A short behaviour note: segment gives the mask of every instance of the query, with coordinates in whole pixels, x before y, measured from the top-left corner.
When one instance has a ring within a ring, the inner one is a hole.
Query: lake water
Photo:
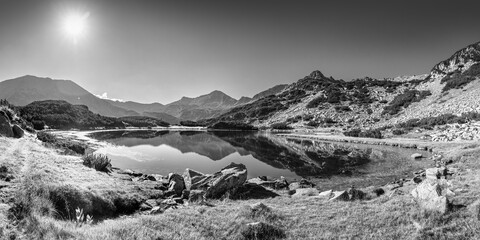
[[[113,166],[124,169],[130,169],[145,173],[153,173],[165,175],[171,172],[183,173],[186,167],[205,173],[214,173],[232,162],[245,164],[248,171],[248,177],[267,176],[276,178],[283,176],[288,179],[315,178],[323,184],[334,187],[341,185],[366,185],[389,181],[410,176],[413,171],[423,168],[428,165],[426,159],[420,160],[411,160],[410,155],[419,151],[391,147],[356,144],[345,144],[287,138],[260,132],[198,132],[184,131],[123,130],[117,131],[94,132],[88,136],[109,143],[104,147],[98,149],[96,153],[105,154],[111,158]]]

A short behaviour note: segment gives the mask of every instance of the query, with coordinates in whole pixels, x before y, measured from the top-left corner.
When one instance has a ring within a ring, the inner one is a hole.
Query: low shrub
[[[480,74],[480,63],[475,63],[477,64],[472,65],[469,69],[462,73],[458,71],[450,74],[444,77],[441,81],[441,83],[446,83],[442,91],[445,92],[451,89],[459,89],[476,79]]]
[[[336,113],[337,112],[345,112],[352,111],[350,107],[348,106],[335,106]]]
[[[303,117],[303,121],[310,121],[314,119],[314,115],[310,114],[305,115]]]
[[[327,102],[327,99],[325,97],[321,96],[316,98],[315,98],[309,102],[306,106],[306,108],[314,108],[318,107],[321,103],[323,103]]]
[[[405,131],[400,129],[394,129],[392,132],[393,135],[401,135],[405,134]]]
[[[86,167],[94,168],[95,170],[104,172],[108,173],[112,171],[112,168],[111,161],[107,156],[99,154],[98,155],[94,154],[87,154],[83,156],[83,165],[88,166]]]
[[[279,123],[275,123],[270,126],[272,128],[270,129],[283,130],[287,130],[294,129],[286,123],[285,122],[281,122]]]
[[[180,125],[182,126],[193,127],[203,127],[207,126],[203,123],[198,122],[194,121],[187,120],[185,121],[180,121]]]
[[[321,124],[316,121],[310,121],[305,125],[316,128],[319,126],[321,126],[319,125]]]
[[[426,98],[426,97],[431,95],[431,92],[429,91],[408,90],[403,93],[398,95],[393,99],[389,105],[384,107],[384,112],[383,110],[382,114],[387,114],[394,115],[401,111],[403,109],[401,108],[406,108],[411,104],[415,102],[418,102]]]
[[[254,222],[256,223],[252,223],[248,224],[241,229],[240,232],[241,237],[238,239],[266,239],[264,240],[271,239],[277,239],[286,238],[286,235],[284,230],[276,226],[267,223],[261,222]]]
[[[230,121],[232,122],[226,122],[222,121],[213,124],[208,127],[209,129],[228,130],[240,130],[245,131],[258,130],[258,128],[257,128],[252,125],[246,123],[240,122]]]
[[[372,130],[361,131],[360,129],[354,129],[350,131],[345,131],[343,134],[346,136],[354,137],[371,138],[375,138],[379,139],[383,138],[383,137],[380,130],[376,129]]]

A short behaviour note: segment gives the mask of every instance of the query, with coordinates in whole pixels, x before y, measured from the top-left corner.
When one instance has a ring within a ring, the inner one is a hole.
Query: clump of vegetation
[[[324,103],[328,100],[325,97],[321,96],[319,97],[317,97],[310,101],[306,106],[306,108],[314,108],[318,107],[321,103]]]
[[[431,95],[431,93],[432,92],[428,91],[408,90],[403,93],[399,95],[398,95],[392,100],[388,106],[384,107],[384,112],[383,110],[382,114],[387,114],[394,115],[398,113],[403,109],[401,108],[406,108],[411,104],[415,102],[418,102],[426,98],[426,97]]]
[[[193,127],[203,127],[207,126],[203,123],[198,122],[189,120],[185,120],[187,121],[180,121],[180,125],[182,126]]]
[[[123,117],[117,118],[120,120],[125,124],[128,126],[135,127],[166,127],[170,126],[170,124],[156,118],[143,116],[126,116],[128,117]]]
[[[379,139],[383,138],[383,137],[380,130],[376,129],[363,131],[359,129],[351,129],[353,130],[343,132],[344,135],[347,136],[354,137],[371,138],[375,138]]]
[[[46,125],[53,129],[69,129],[73,128],[82,129],[91,129],[99,127],[106,128],[124,128],[124,125],[121,120],[111,117],[107,117],[92,113],[87,106],[81,105],[73,105],[65,101],[57,100],[47,100],[45,101],[37,101],[29,104],[19,109],[20,116],[29,122],[35,123],[35,129],[38,130],[44,129]]]
[[[310,121],[305,125],[316,128],[321,125],[320,124],[320,123],[316,121],[312,120],[313,121]]]
[[[88,166],[86,167],[94,168],[95,170],[104,172],[108,173],[112,171],[112,168],[111,161],[106,155],[96,154],[87,154],[82,157],[83,161],[83,165]]]
[[[310,121],[314,119],[314,115],[310,114],[305,115],[303,117],[303,121]]]
[[[258,128],[246,123],[234,121],[223,121],[212,124],[208,127],[209,129],[226,130],[232,130],[251,131],[258,130]]]
[[[251,239],[277,239],[286,238],[286,235],[284,230],[280,228],[270,224],[262,222],[257,222],[253,223],[250,223],[243,227],[240,231],[241,238],[239,239],[246,239],[244,240]]]
[[[37,135],[37,139],[52,147],[61,149],[66,150],[72,151],[77,154],[83,155],[88,146],[86,144],[76,141],[74,141],[66,139],[61,139],[50,133],[46,132],[38,132]]]
[[[392,132],[393,135],[401,135],[405,134],[405,131],[401,129],[394,129]]]
[[[472,65],[469,69],[462,73],[459,71],[457,71],[450,73],[441,80],[441,83],[446,83],[443,89],[442,90],[443,92],[447,91],[451,89],[459,89],[476,79],[476,77],[480,76],[480,63],[475,63],[477,64]]]
[[[345,112],[352,111],[350,107],[348,106],[335,106],[335,110],[338,112]]]
[[[270,126],[272,128],[270,129],[283,130],[289,130],[293,129],[292,127],[288,125],[289,124],[285,122],[281,122],[279,123],[275,123]]]
[[[476,121],[480,120],[480,113],[474,112],[463,113],[463,114],[459,116],[452,114],[444,114],[434,117],[429,117],[420,119],[414,118],[402,123],[396,125],[397,128],[412,129],[416,127],[427,129],[431,129],[435,126],[439,125],[452,124],[456,123],[461,124],[466,123],[470,121]]]

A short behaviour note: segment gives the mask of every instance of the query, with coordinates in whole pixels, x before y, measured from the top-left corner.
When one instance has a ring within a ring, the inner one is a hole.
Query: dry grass
[[[52,194],[62,194],[92,201],[91,195],[108,202],[117,197],[125,198],[140,193],[134,189],[140,186],[82,166],[81,158],[61,156],[43,148],[27,143],[23,154],[34,152],[34,158],[25,158],[27,164],[22,167],[23,179],[18,186],[18,200],[26,206],[15,228],[17,237],[29,239],[222,239],[249,239],[245,227],[248,223],[261,222],[285,234],[286,239],[480,239],[480,225],[478,220],[480,201],[480,168],[477,160],[480,156],[480,148],[476,145],[463,145],[450,150],[445,147],[446,156],[454,160],[453,167],[458,167],[461,173],[450,179],[453,185],[452,189],[457,195],[452,199],[457,206],[465,205],[443,216],[420,211],[410,195],[408,188],[400,189],[392,198],[386,195],[367,201],[341,202],[326,202],[314,197],[301,199],[284,196],[260,200],[228,200],[211,202],[213,207],[202,205],[191,205],[175,209],[170,209],[159,215],[146,215],[134,214],[127,217],[103,218],[94,215],[95,224],[79,224],[67,217],[60,217],[61,210],[51,199]],[[260,201],[269,207],[254,211],[250,206]],[[88,204],[82,202],[81,206],[88,214],[91,209]],[[3,228],[2,236],[7,237],[13,233]]]

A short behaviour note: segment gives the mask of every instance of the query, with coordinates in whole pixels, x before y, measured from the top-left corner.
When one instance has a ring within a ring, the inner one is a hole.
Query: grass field
[[[451,177],[452,189],[456,195],[452,199],[457,208],[445,215],[441,215],[420,210],[410,194],[413,185],[403,187],[392,194],[387,194],[368,201],[338,202],[327,202],[316,197],[293,198],[284,193],[277,198],[241,200],[212,200],[209,205],[187,205],[156,215],[145,215],[130,212],[141,200],[154,197],[156,193],[152,185],[122,180],[119,176],[96,171],[83,165],[80,157],[60,155],[53,149],[46,148],[32,136],[21,139],[0,138],[0,165],[6,166],[15,178],[8,182],[2,181],[0,212],[0,233],[3,239],[207,239],[256,239],[247,224],[257,222],[264,224],[258,234],[263,233],[273,238],[300,239],[480,239],[479,209],[480,203],[480,168],[478,162],[480,158],[480,146],[472,143],[441,148],[444,156],[455,161],[451,166],[459,169],[459,173]],[[79,206],[93,216],[94,223],[90,224],[76,221],[75,212],[65,210],[65,204]],[[258,211],[250,206],[260,202],[268,206]]]

